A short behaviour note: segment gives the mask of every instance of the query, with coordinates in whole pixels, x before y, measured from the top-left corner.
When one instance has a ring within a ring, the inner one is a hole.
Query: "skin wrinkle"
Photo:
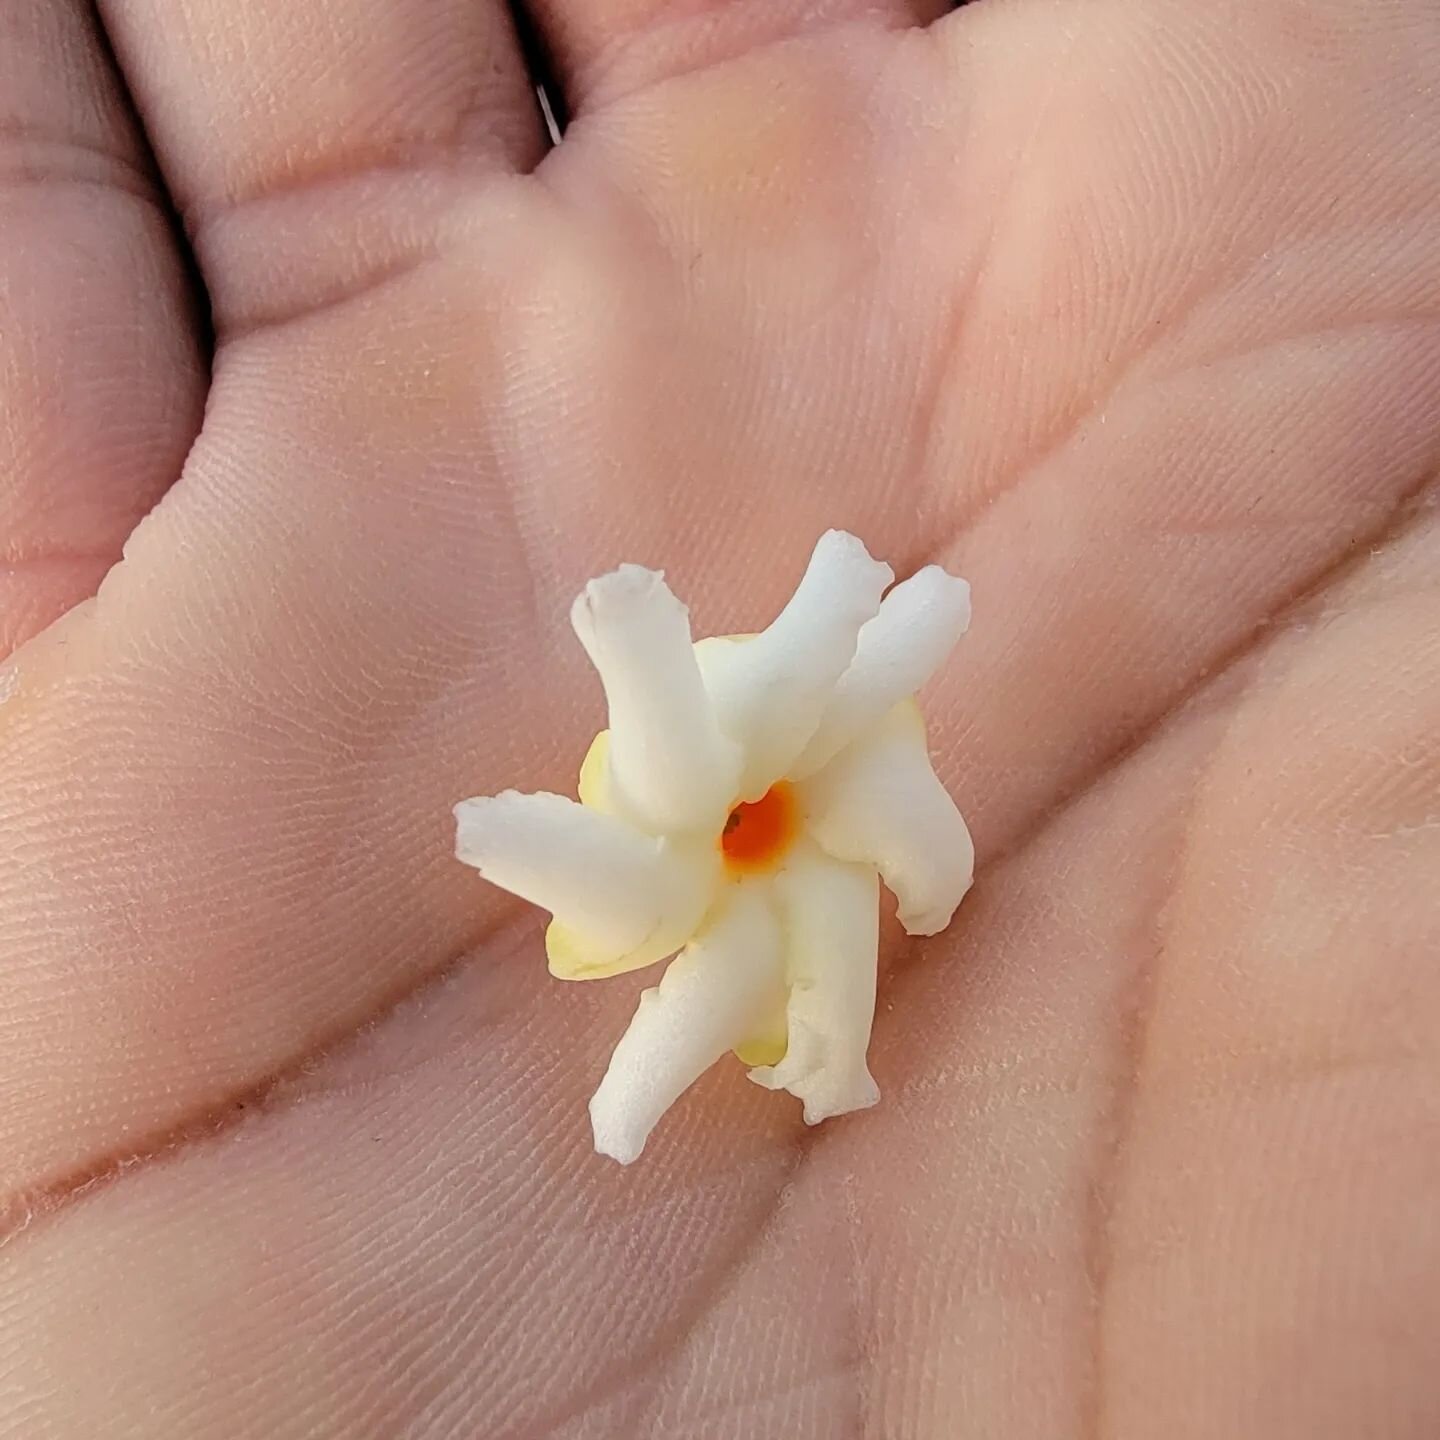
[[[415,143],[389,155],[334,157],[314,174],[299,175],[243,199],[217,207],[204,218],[189,213],[184,220],[193,250],[203,267],[223,274],[228,253],[248,249],[250,216],[257,212],[261,222],[270,206],[291,207],[298,199],[328,204],[343,216],[347,199],[363,193],[368,182],[395,182],[394,204],[404,212],[404,224],[390,227],[379,240],[361,236],[354,251],[390,247],[395,252],[348,278],[300,286],[303,296],[285,302],[234,304],[231,293],[244,287],[231,282],[217,287],[216,325],[226,343],[289,329],[296,324],[371,298],[383,297],[389,286],[413,277],[435,262],[450,263],[465,251],[467,237],[463,221],[457,235],[447,235],[447,224],[453,213],[467,211],[504,184],[527,184],[532,177],[498,172],[493,163],[448,145]],[[404,182],[433,182],[438,187],[451,186],[454,191],[438,201],[406,191]],[[369,205],[355,219],[362,229],[380,207]]]
[[[129,189],[131,183],[147,192],[152,189],[157,178],[151,168],[122,149],[79,137],[41,123],[0,117],[0,151],[11,150],[18,152],[32,146],[45,155],[90,163],[113,175],[115,188]],[[73,177],[61,174],[56,179],[68,179]]]
[[[910,473],[928,477],[934,463],[934,440],[942,404],[947,394],[954,393],[949,374],[963,353],[973,301],[992,258],[1003,218],[1013,209],[1015,190],[1022,182],[1041,131],[1057,100],[1069,57],[1073,54],[1079,31],[1071,30],[1068,47],[1060,63],[1055,65],[1051,84],[1034,112],[1029,129],[1010,166],[1011,182],[1009,206],[995,206],[965,284],[958,285],[945,319],[946,337],[937,363],[935,379],[917,409],[918,420],[907,467]],[[1065,427],[1053,447],[1042,448],[1040,455],[1016,466],[1010,477],[974,497],[958,520],[958,530],[964,530],[1052,453],[1062,447],[1068,434],[1085,418],[1084,412],[1074,427]],[[924,559],[904,567],[908,575],[927,563]],[[933,46],[939,43],[935,32],[925,31]],[[932,482],[933,490],[945,488]]]
[[[1197,267],[1186,283],[1169,288],[1165,307],[1149,322],[1150,344],[1135,355],[1135,363],[1121,372],[1121,381],[1139,369],[1146,355],[1154,352],[1165,342],[1180,337],[1196,318],[1198,304],[1207,297],[1215,304],[1224,304],[1236,287],[1262,264],[1272,260],[1277,250],[1283,252],[1288,236],[1282,233],[1243,243],[1238,232],[1227,235],[1222,248],[1211,257],[1211,265]],[[1238,153],[1227,151],[1223,159],[1223,179],[1215,203],[1229,205],[1232,211],[1246,208],[1240,199],[1270,178],[1245,175]],[[1253,164],[1257,154],[1263,154],[1267,133],[1263,125],[1264,107],[1246,119],[1256,132],[1249,157]],[[1203,82],[1196,84],[1193,74],[1185,77],[1199,93],[1204,91]],[[1271,98],[1271,107],[1279,109],[1279,96]]]
[[[302,1104],[310,1095],[286,1093],[325,1062],[352,1049],[379,1025],[432,989],[441,989],[460,967],[470,962],[479,951],[534,929],[533,920],[519,901],[501,901],[509,916],[490,922],[485,931],[427,974],[376,1005],[371,1014],[357,1024],[329,1036],[267,1076],[215,1102],[129,1151],[108,1154],[43,1187],[25,1187],[0,1197],[0,1251],[35,1220],[59,1214],[90,1193],[109,1186],[142,1165],[171,1158],[191,1145],[214,1139],[256,1116],[282,1113],[293,1104]]]
[[[964,283],[956,287],[956,295],[944,318],[944,339],[935,366],[934,377],[922,394],[916,408],[915,431],[905,469],[906,473],[923,476],[929,474],[935,433],[943,401],[950,390],[950,374],[962,351],[966,329],[966,313],[982,275],[994,234],[994,225],[982,245],[976,264]],[[959,530],[966,530],[986,508],[1012,485],[1021,483],[1029,467],[1021,465],[996,490],[975,496],[959,518]],[[903,560],[896,565],[897,579],[908,578],[928,562],[923,558],[918,561]]]
[[[803,1391],[839,1380],[849,1384],[849,1364],[848,1360],[844,1365],[830,1367],[821,1371],[759,1389],[736,1401],[720,1402],[707,1409],[691,1412],[692,1420],[698,1422],[708,1421],[725,1415],[739,1414],[778,1397]]]
[[[845,1286],[847,1334],[850,1344],[855,1417],[854,1440],[865,1440],[872,1432],[870,1421],[874,1413],[874,1349],[870,1328],[865,1321],[866,1307],[863,1302],[865,1266],[860,1238],[863,1228],[863,1218],[856,1197],[855,1177],[852,1172],[843,1178],[840,1209],[846,1234],[847,1282]]]
[[[429,171],[448,175],[464,169],[474,159],[457,151],[457,138],[414,137],[326,155],[225,199],[210,198],[202,205],[185,209],[186,228],[197,250],[203,249],[207,233],[222,223],[273,202],[320,194],[366,178],[409,177]]]
[[[76,168],[68,172],[64,166],[56,168],[53,153],[32,158],[0,157],[0,193],[13,193],[31,186],[66,187],[90,187],[126,198],[160,213],[168,224],[172,218],[169,209],[150,183],[121,169],[108,170],[102,166],[95,166],[96,174],[83,174]]]
[[[548,1432],[543,1436],[530,1436],[526,1440],[562,1440],[568,1436],[578,1440],[593,1440],[614,1435],[635,1436],[667,1433],[653,1428],[663,1422],[664,1406],[672,1402],[672,1397],[659,1391],[660,1381],[656,1381],[644,1410],[634,1406],[617,1415],[614,1411],[586,1411],[572,1422],[576,1428]],[[831,1370],[803,1376],[760,1388],[737,1399],[721,1399],[701,1408],[687,1410],[685,1435],[714,1433],[708,1428],[716,1421],[726,1417],[739,1418],[777,1398],[799,1394],[838,1379],[847,1384],[844,1371]],[[648,1431],[635,1423],[641,1414]],[[593,1427],[585,1424],[586,1416],[593,1418]]]
[[[1022,853],[1055,821],[1104,780],[1106,776],[1138,755],[1172,719],[1179,715],[1215,683],[1247,659],[1272,632],[1282,628],[1288,616],[1304,611],[1332,586],[1363,565],[1370,554],[1400,538],[1412,524],[1419,526],[1426,516],[1430,495],[1440,478],[1440,473],[1426,470],[1419,481],[1403,491],[1375,527],[1368,532],[1349,538],[1331,561],[1300,581],[1228,649],[1224,650],[1173,697],[1159,714],[1119,741],[1025,825],[1011,842],[987,858],[977,857],[976,880],[978,885],[982,868],[997,867]],[[933,942],[933,937],[903,937],[890,970],[890,986],[910,970]],[[944,564],[974,520],[921,557],[916,569],[930,563]]]
[[[939,546],[926,552],[906,573],[910,573],[946,553],[983,516],[1017,489],[1030,473],[1055,459],[1083,430],[1087,424],[1097,419],[1124,389],[1126,383],[1143,373],[1143,362],[1154,349],[1154,344],[1139,349],[1132,358],[1118,367],[1109,384],[1101,387],[1091,403],[1066,422],[1056,438],[1047,437],[1038,453],[1015,467],[1012,473],[987,493],[977,495],[961,514],[954,530]],[[1144,375],[1146,386],[1154,386],[1185,377],[1196,371],[1261,356],[1272,350],[1326,336],[1344,336],[1369,327],[1397,328],[1389,316],[1280,335],[1225,355],[1207,357],[1154,377]],[[1434,328],[1437,320],[1427,317],[1416,317],[1404,328]],[[1403,492],[1398,507],[1422,491],[1433,477],[1428,477],[1410,491]],[[1166,337],[1163,332],[1154,337],[1155,345]]]
[[[656,91],[668,83],[722,68],[726,63],[744,60],[758,49],[779,47],[825,28],[833,32],[850,27],[896,31],[914,28],[915,22],[897,6],[880,1],[857,8],[853,0],[837,0],[819,5],[793,2],[777,20],[775,0],[761,0],[761,4],[729,1],[759,18],[747,24],[731,25],[724,46],[696,46],[694,63],[665,66],[653,75],[642,65],[630,64],[638,47],[657,54],[685,50],[681,37],[688,31],[716,21],[713,9],[657,21],[653,15],[636,28],[616,33],[583,66],[570,64],[567,85],[573,108],[593,116],[641,91]],[[629,64],[632,73],[614,87],[607,90],[606,79]]]
[[[820,1137],[817,1129],[796,1129],[791,1162],[775,1190],[775,1196],[766,1209],[765,1221],[738,1250],[731,1264],[726,1267],[726,1286],[717,1286],[711,1301],[719,1299],[765,1242],[779,1218],[783,1199],[794,1186]],[[660,1352],[663,1363],[657,1372],[641,1373],[653,1391],[644,1412],[647,1423],[653,1424],[662,1398],[659,1387],[683,1357],[686,1345],[693,1339],[709,1310],[697,1308],[690,1320]],[[865,1392],[857,1373],[864,1361],[864,1352],[858,1342],[823,1374],[828,1381],[842,1376],[854,1399],[851,1406],[855,1419],[854,1431],[834,1440],[864,1440]],[[853,1285],[847,1286],[852,1334],[859,1336],[862,1329]],[[541,1431],[522,1440],[545,1440],[550,1431]],[[853,1271],[859,1260],[853,1246],[848,1257]],[[798,1384],[814,1384],[816,1376],[810,1375]],[[756,1397],[746,1397],[752,1405]]]
[[[1385,334],[1415,330],[1440,330],[1440,313],[1419,313],[1388,310],[1378,313],[1361,313],[1330,325],[1301,327],[1272,334],[1236,348],[1228,348],[1199,358],[1175,369],[1144,375],[1147,386],[1162,386],[1187,377],[1198,371],[1227,367],[1243,361],[1266,357],[1276,351],[1324,340],[1352,338],[1372,329]]]
[[[1405,1069],[1434,1059],[1428,1046],[1418,1044],[1402,1049],[1341,1051],[1335,1050],[1289,1058],[1274,1058],[1257,1055],[1251,1064],[1242,1069],[1234,1056],[1227,1056],[1227,1087],[1232,1090],[1238,1080],[1261,1092],[1273,1092],[1312,1085],[1316,1082],[1393,1069]],[[1207,1088],[1205,1077],[1198,1076],[1190,1083],[1193,1094],[1205,1095],[1226,1093],[1217,1087]]]
[[[631,1372],[607,1376],[563,1405],[519,1431],[498,1433],[493,1440],[546,1440],[560,1427],[571,1423],[644,1381],[654,1384],[658,1372],[681,1351],[717,1302],[726,1294],[779,1212],[779,1198],[793,1185],[810,1147],[804,1141],[815,1137],[815,1132],[798,1135],[778,1178],[772,1197],[764,1203],[762,1216],[756,1228],[738,1241],[732,1253],[716,1266],[714,1275],[697,1290],[684,1320],[667,1329],[651,1343],[635,1353]]]
[[[440,247],[432,243],[401,256],[347,283],[338,286],[298,306],[284,307],[267,312],[262,306],[239,317],[221,317],[220,329],[227,344],[234,344],[261,334],[271,334],[314,318],[382,295],[393,284],[410,279],[445,254]]]
[[[0,577],[7,577],[23,571],[29,572],[42,571],[48,567],[84,566],[103,563],[108,567],[113,561],[113,553],[111,549],[96,550],[63,548],[39,550],[20,547],[17,554],[13,551],[0,554]]]
[[[1086,1440],[1103,1440],[1110,1431],[1107,1419],[1107,1317],[1113,1267],[1112,1221],[1126,1172],[1137,1098],[1145,1068],[1156,995],[1172,925],[1174,901],[1188,865],[1196,808],[1249,689],[1248,683],[1228,698],[1226,717],[1176,811],[1171,861],[1161,870],[1145,908],[1148,913],[1144,950],[1127,981],[1128,1002],[1116,1016],[1112,1092],[1098,1125],[1086,1214],[1085,1272],[1094,1319],[1088,1336],[1082,1336],[1090,1383],[1082,1403],[1081,1436]]]
[[[734,1405],[721,1404],[692,1418],[705,1419],[750,1407],[774,1393],[782,1393],[841,1378],[853,1396],[854,1429],[834,1440],[863,1440],[870,1432],[865,1420],[870,1410],[869,1389],[859,1372],[872,1364],[862,1338],[865,1332],[858,1280],[863,1252],[855,1238],[859,1233],[860,1219],[853,1192],[853,1177],[848,1177],[842,1207],[850,1243],[847,1253],[851,1282],[845,1287],[853,1345],[819,1375],[810,1374],[788,1385],[749,1395]],[[801,1169],[801,1147],[807,1160],[811,1153],[807,1141],[818,1139],[818,1131],[806,1127],[796,1132],[792,1164],[776,1188],[777,1201],[767,1210],[766,1224],[751,1237],[726,1275],[737,1276],[747,1260],[759,1251],[772,1223],[779,1218],[784,1197],[792,1190]],[[642,1372],[653,1392],[643,1413],[648,1430],[634,1429],[634,1434],[651,1433],[659,1419],[659,1406],[665,1397],[660,1391],[708,1312],[698,1308],[689,1325],[665,1348],[663,1368]],[[551,1432],[547,1429],[514,1440],[545,1440]],[[719,1286],[712,1300],[724,1292]]]
[[[1152,377],[1144,372],[1144,362],[1162,342],[1181,332],[1187,312],[1180,309],[1172,320],[1167,320],[1132,357],[1117,366],[1108,384],[1098,385],[1092,399],[1040,442],[1037,452],[1014,467],[1010,474],[989,490],[974,497],[961,513],[951,533],[939,546],[925,551],[917,561],[907,562],[903,574],[910,574],[944,554],[984,515],[1024,482],[1029,474],[1054,459],[1115,400],[1129,381],[1143,374],[1147,385],[1183,378],[1200,369],[1262,355],[1273,348],[1330,335],[1344,336],[1368,324],[1385,325],[1389,317],[1300,331],[1292,335],[1274,337],[1232,353],[1206,357]],[[945,392],[945,373],[959,354],[964,326],[962,319],[953,338],[947,341],[941,363],[940,380],[932,392],[934,397],[922,411],[925,434],[934,429],[936,409]],[[963,302],[978,284],[994,233],[986,241],[973,281],[955,310],[964,311]],[[1417,326],[1436,323],[1423,317],[1410,321]],[[920,448],[928,454],[928,441]]]
[[[222,222],[271,201],[290,199],[326,190],[369,176],[408,176],[430,170],[461,174],[470,168],[499,180],[512,172],[497,168],[491,146],[503,149],[504,134],[476,126],[477,114],[484,108],[469,104],[458,111],[451,127],[443,133],[417,134],[316,155],[303,163],[291,160],[286,168],[273,171],[268,177],[230,194],[191,197],[178,209],[195,251],[203,251],[206,233]],[[477,147],[468,142],[477,134],[484,143]],[[532,157],[537,165],[543,152]]]

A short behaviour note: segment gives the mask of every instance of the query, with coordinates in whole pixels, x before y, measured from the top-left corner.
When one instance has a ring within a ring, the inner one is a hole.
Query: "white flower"
[[[692,642],[687,611],[656,572],[628,565],[589,584],[573,606],[571,623],[603,682],[610,719],[582,764],[578,802],[553,794],[504,793],[457,804],[457,855],[487,880],[552,912],[546,943],[552,973],[563,979],[598,979],[675,956],[657,987],[646,991],[590,1105],[596,1149],[626,1164],[638,1156],[661,1115],[705,1069],[733,1048],[757,1083],[801,1098],[807,1124],[875,1104],[879,1093],[866,1063],[876,989],[879,878],[896,894],[905,930],[926,936],[945,928],[972,880],[973,849],[965,823],[931,768],[922,721],[911,697],[942,662],[970,620],[969,586],[932,565],[888,591],[894,573],[852,536],[834,530],[821,537],[793,599],[763,634]]]

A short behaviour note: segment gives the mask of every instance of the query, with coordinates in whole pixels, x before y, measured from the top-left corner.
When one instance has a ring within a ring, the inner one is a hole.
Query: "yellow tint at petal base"
[[[562,980],[583,980],[604,978],[623,973],[649,961],[636,961],[632,955],[614,957],[599,951],[579,933],[553,919],[546,929],[545,946],[551,974]]]
[[[552,919],[546,930],[545,944],[550,973],[559,980],[578,981],[606,978],[646,967],[675,953],[677,947],[663,936],[617,958],[602,950],[576,931]]]
[[[751,1035],[734,1048],[733,1053],[746,1067],[775,1066],[784,1058],[788,1047],[788,1029],[785,1003],[783,999],[777,1002],[773,1010]]]
[[[917,700],[913,697],[908,697],[897,702],[887,714],[899,721],[902,717],[916,733],[919,743],[928,753],[929,745],[928,729],[924,714]]]
[[[552,975],[562,980],[579,980],[604,977],[615,972],[603,963],[598,963],[590,958],[588,948],[577,934],[553,919],[545,931],[545,945],[549,969]]]
[[[600,731],[594,738],[585,756],[580,769],[577,792],[580,802],[587,807],[605,813],[610,813],[608,770],[609,744],[609,729]]]

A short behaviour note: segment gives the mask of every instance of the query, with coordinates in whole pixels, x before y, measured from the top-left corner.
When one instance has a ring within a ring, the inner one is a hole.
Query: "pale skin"
[[[0,1049],[0,1436],[9,1437],[1097,1437],[1429,1437],[1440,1431],[1440,593],[1440,11],[1429,1],[984,0],[943,18],[906,3],[544,0],[527,7],[573,121],[549,154],[507,18],[486,0],[100,0],[115,68],[80,0],[3,0],[0,17],[0,645]],[[629,1170],[592,1155],[585,1104],[649,974],[567,987],[546,977],[538,914],[492,891],[451,857],[451,804],[506,787],[569,789],[602,702],[564,617],[582,582],[624,560],[663,567],[705,633],[746,631],[773,615],[826,527],[849,528],[904,573],[932,559],[973,582],[975,623],[924,702],[939,770],[972,822],[978,883],[948,933],[907,943],[887,918],[872,1064],[880,1106],[807,1131],[795,1105],[722,1062],[682,1099]],[[190,264],[168,226],[157,174],[184,221]]]

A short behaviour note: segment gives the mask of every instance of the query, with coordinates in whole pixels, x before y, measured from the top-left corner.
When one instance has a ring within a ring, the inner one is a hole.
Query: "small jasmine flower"
[[[866,1060],[875,1004],[880,880],[896,894],[901,922],[910,934],[931,935],[946,927],[973,878],[973,848],[963,819],[931,768],[922,719],[911,697],[941,664],[970,621],[969,586],[932,565],[890,589],[894,574],[851,535],[831,530],[819,540],[798,590],[775,621],[759,635],[692,641],[687,611],[658,573],[629,564],[588,584],[572,608],[572,625],[604,684],[609,722],[583,760],[576,799],[510,791],[457,804],[457,855],[491,882],[551,912],[546,942],[551,972],[561,979],[598,979],[671,959],[656,987],[645,991],[590,1106],[596,1149],[624,1163],[635,1160],[660,1117],[705,1069],[733,1049],[757,1084],[799,1097],[807,1124],[876,1104],[879,1094]]]

